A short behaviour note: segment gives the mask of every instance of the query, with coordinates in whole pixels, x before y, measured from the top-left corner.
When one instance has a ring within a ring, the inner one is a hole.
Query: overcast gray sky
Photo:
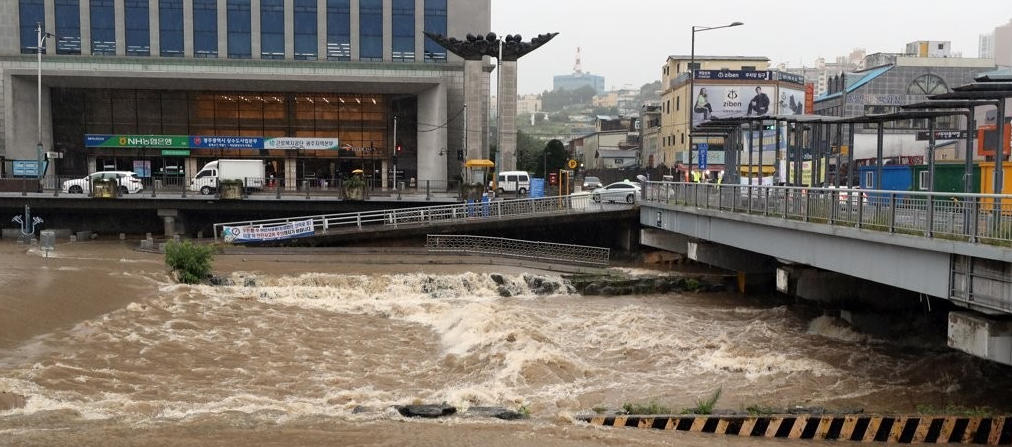
[[[773,65],[786,61],[791,67],[812,66],[819,56],[831,61],[861,47],[869,53],[903,51],[907,43],[919,40],[951,41],[953,52],[961,52],[964,57],[978,57],[979,34],[990,32],[1012,20],[1012,3],[1008,0],[934,1],[886,0],[778,0],[774,1],[732,0],[690,2],[682,0],[629,0],[614,2],[591,0],[492,0],[492,30],[500,35],[521,34],[525,42],[540,33],[559,32],[553,40],[520,60],[518,67],[518,94],[538,93],[552,88],[553,75],[573,73],[577,47],[581,48],[582,71],[604,76],[607,90],[629,86],[635,88],[660,79],[662,66],[669,55],[690,54],[692,26],[720,26],[736,21],[744,22],[744,26],[696,32],[696,55],[740,55],[769,57]]]

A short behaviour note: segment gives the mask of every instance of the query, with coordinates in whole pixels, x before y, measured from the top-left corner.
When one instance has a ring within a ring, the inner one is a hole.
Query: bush
[[[181,243],[171,242],[166,245],[165,252],[166,263],[173,271],[179,282],[190,284],[197,284],[210,274],[213,256],[216,251],[214,247],[185,241]]]

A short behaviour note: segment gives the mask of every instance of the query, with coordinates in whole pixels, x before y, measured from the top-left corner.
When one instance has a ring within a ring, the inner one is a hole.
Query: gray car
[[[589,176],[584,178],[583,184],[582,186],[582,190],[587,191],[592,191],[603,186],[603,185],[598,177]]]
[[[636,198],[640,193],[640,187],[639,183],[623,181],[610,184],[592,191],[592,199],[596,202],[603,202],[601,201],[614,202],[623,201],[630,204],[635,202]]]

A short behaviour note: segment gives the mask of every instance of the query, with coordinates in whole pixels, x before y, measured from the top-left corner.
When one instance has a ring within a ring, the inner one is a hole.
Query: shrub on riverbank
[[[197,284],[210,275],[215,248],[208,245],[196,244],[186,241],[184,242],[171,242],[165,245],[165,257],[166,263],[173,271],[178,281],[187,284]]]

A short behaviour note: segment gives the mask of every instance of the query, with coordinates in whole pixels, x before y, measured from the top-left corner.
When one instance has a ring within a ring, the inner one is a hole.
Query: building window
[[[160,55],[163,57],[180,57],[184,56],[184,51],[183,4],[182,0],[161,0],[159,3],[159,19]]]
[[[201,58],[217,58],[218,54],[217,21],[217,4],[216,0],[193,0],[193,21],[194,57]]]
[[[327,0],[327,60],[349,61],[351,57],[350,30],[350,0]]]
[[[42,23],[44,30],[44,4],[43,0],[20,0],[19,7],[19,11],[21,46],[21,54],[35,54],[37,51],[38,41],[37,24]]]
[[[149,2],[146,0],[127,0],[124,2],[125,22],[126,54],[130,56],[150,56],[150,41]]]
[[[115,21],[114,4],[113,0],[93,0],[90,2],[91,26],[91,52],[95,55],[115,55],[116,51]]]
[[[383,11],[382,0],[360,0],[359,20],[360,26],[360,45],[361,45],[359,58],[363,61],[381,61],[383,56]]]
[[[250,0],[227,0],[227,58],[248,59],[252,57],[251,38],[251,4]]]
[[[260,8],[261,34],[261,59],[284,59],[285,55],[285,41],[284,0],[261,0]]]
[[[676,109],[674,110],[679,111],[680,109],[680,96],[676,96]]]
[[[56,25],[55,34],[60,37],[54,41],[47,39],[47,46],[51,45],[51,42],[55,42],[57,54],[73,54],[77,55],[81,54],[80,4],[78,0],[56,0],[55,5],[55,17]]]
[[[937,76],[930,74],[926,74],[915,79],[912,83],[908,85],[907,94],[914,95],[933,95],[946,93],[950,92],[944,80]]]
[[[426,32],[445,36],[447,32],[447,0],[424,0],[424,27]],[[424,62],[446,62],[447,58],[446,49],[430,39],[426,37],[424,41]]]
[[[294,58],[298,60],[316,60],[318,57],[318,47],[317,42],[318,38],[317,15],[317,4],[316,0],[295,0],[294,7]]]
[[[392,60],[408,62],[414,61],[415,57],[415,43],[414,0],[392,0]]]

